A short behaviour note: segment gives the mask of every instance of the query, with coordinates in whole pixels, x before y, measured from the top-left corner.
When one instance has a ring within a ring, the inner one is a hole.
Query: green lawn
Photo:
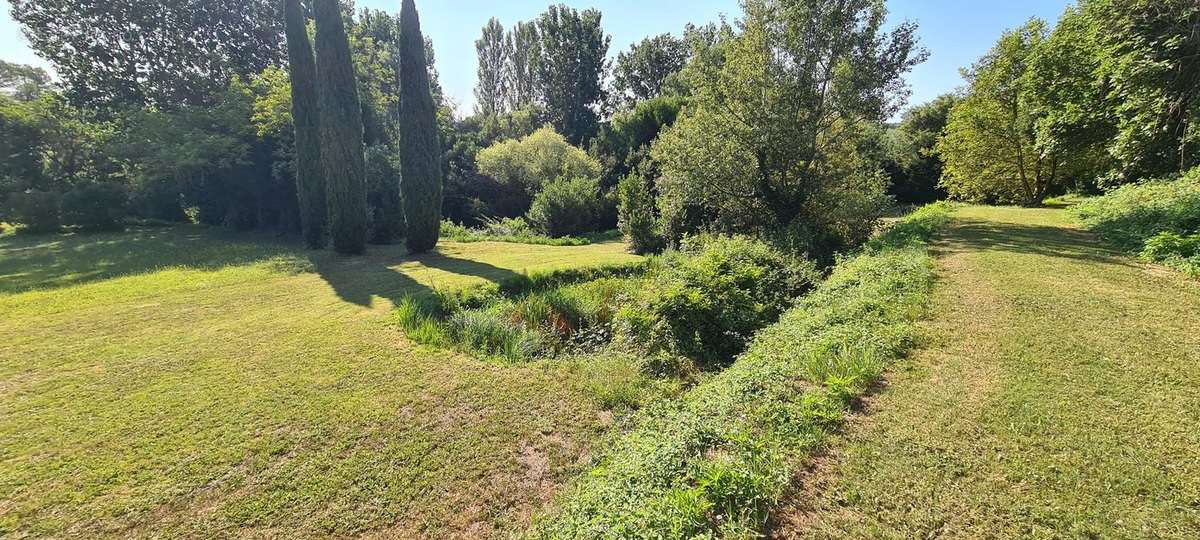
[[[0,237],[0,535],[5,537],[198,536],[224,535],[292,537],[370,533],[386,537],[489,537],[520,528],[565,479],[576,473],[612,418],[588,394],[583,376],[553,364],[500,367],[452,353],[416,348],[389,321],[390,307],[403,295],[500,279],[525,271],[632,261],[618,242],[564,248],[494,243],[444,244],[436,254],[409,259],[401,248],[375,248],[364,258],[309,252],[268,236],[236,236],[201,228],[145,229],[111,236]]]
[[[1111,250],[1073,226],[1064,210],[968,207],[961,210],[939,246],[939,285],[930,319],[922,325],[928,342],[865,407],[868,414],[857,419],[827,457],[816,462],[778,521],[775,538],[1200,538],[1200,290],[1200,284],[1161,268],[1147,266]]]

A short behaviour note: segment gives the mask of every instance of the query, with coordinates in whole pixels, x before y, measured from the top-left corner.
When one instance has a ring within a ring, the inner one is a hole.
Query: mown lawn
[[[517,272],[632,261],[619,243],[558,247],[490,243],[444,244],[436,254],[409,259],[401,248],[374,248],[367,257],[349,259],[305,250],[269,237],[232,236],[202,228],[147,229],[109,236],[0,237],[0,535],[5,537],[196,536],[226,535],[287,537],[366,534],[387,537],[489,537],[525,526],[529,515],[579,468],[611,420],[585,388],[582,376],[550,364],[500,367],[452,353],[415,348],[390,321],[390,308],[403,295],[511,277]]]
[[[932,316],[922,327],[929,341],[870,403],[829,456],[815,464],[787,510],[779,515],[775,538],[1200,538],[1200,307],[1200,284],[1165,269],[1144,265],[1113,250],[1073,226],[1063,209],[963,208],[940,244],[939,278]]]

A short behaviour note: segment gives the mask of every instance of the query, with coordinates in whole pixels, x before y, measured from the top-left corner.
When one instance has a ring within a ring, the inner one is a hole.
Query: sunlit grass
[[[520,273],[632,261],[620,243],[559,247],[491,243],[443,244],[435,254],[410,259],[399,247],[374,248],[361,259],[310,252],[272,237],[233,236],[203,228],[145,229],[114,235],[34,237],[8,236],[0,239],[0,506],[0,536],[197,536],[250,535],[304,537],[372,532],[389,536],[496,536],[521,525],[562,479],[570,476],[611,420],[594,396],[590,374],[552,365],[497,367],[458,355],[411,345],[388,314],[402,296],[510,278]]]

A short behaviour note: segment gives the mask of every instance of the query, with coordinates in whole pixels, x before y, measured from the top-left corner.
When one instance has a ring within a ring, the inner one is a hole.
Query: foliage
[[[406,236],[406,223],[402,198],[400,191],[400,170],[397,158],[385,144],[367,146],[365,153],[366,182],[368,193],[368,207],[370,214],[368,238],[371,244],[383,245],[395,243]]]
[[[505,67],[506,85],[509,110],[516,111],[531,106],[540,99],[540,90],[538,86],[538,75],[542,58],[541,38],[536,21],[518,22],[507,35],[509,56]]]
[[[950,112],[959,99],[951,93],[939,97],[928,103],[913,107],[906,111],[899,126],[888,132],[886,168],[893,180],[888,192],[899,202],[913,204],[927,204],[942,198],[946,195],[939,185],[943,172],[943,161],[934,151],[937,142],[948,122]]]
[[[729,361],[742,350],[755,331],[776,319],[819,278],[814,264],[786,254],[761,242],[741,237],[703,236],[691,238],[685,243],[684,251],[666,255],[661,268],[649,275],[642,294],[617,313],[617,332],[619,338],[631,343],[639,343],[652,353],[660,349],[687,357],[705,366],[718,366]]]
[[[685,99],[677,97],[661,97],[639,102],[631,110],[615,114],[609,123],[602,127],[600,133],[593,141],[591,149],[603,166],[602,185],[606,187],[615,185],[631,172],[640,170],[643,176],[652,181],[657,175],[657,167],[650,159],[650,147],[662,131],[674,124],[684,105]]]
[[[11,194],[8,201],[10,209],[8,217],[18,224],[23,225],[19,232],[35,234],[57,233],[61,228],[61,212],[60,208],[61,197],[56,193],[30,190]]]
[[[364,252],[368,233],[368,209],[364,175],[365,171],[362,116],[350,48],[338,0],[315,0],[317,79],[317,90],[321,144],[321,157],[326,185],[329,229],[334,250],[343,254],[360,254]]]
[[[528,215],[529,222],[539,231],[554,238],[581,235],[595,230],[598,217],[602,209],[598,181],[593,178],[581,177],[560,177],[545,184],[540,192],[533,199]]]
[[[477,113],[486,116],[492,116],[508,108],[509,93],[508,89],[509,79],[506,71],[509,65],[510,47],[514,46],[510,38],[506,37],[504,28],[498,19],[492,17],[483,28],[481,37],[475,44],[478,57],[477,82],[475,92]]]
[[[158,0],[133,0],[118,2],[96,2],[89,0],[13,0],[11,12],[35,51],[52,62],[72,103],[110,106],[151,104],[166,110],[185,104],[198,106],[223,91],[226,83],[234,76],[248,78],[283,61],[282,22],[279,0],[187,0],[165,3]]]
[[[74,226],[85,232],[100,232],[121,230],[126,213],[127,195],[122,186],[109,183],[81,184],[62,196],[61,203],[62,221],[65,225]]]
[[[967,75],[970,86],[967,96],[953,108],[944,136],[937,145],[937,151],[946,164],[942,185],[952,196],[963,200],[1039,205],[1060,182],[1059,172],[1065,156],[1040,138],[1038,131],[1040,103],[1028,76],[1030,59],[1049,36],[1045,22],[1034,19],[1018,30],[1005,33],[995,47],[977,63]]]
[[[1081,7],[1095,34],[1101,54],[1095,76],[1108,90],[1107,103],[1116,119],[1117,136],[1110,149],[1113,156],[1121,162],[1125,178],[1133,179],[1182,172],[1197,165],[1197,146],[1200,142],[1200,30],[1200,6],[1189,0],[1085,0]]]
[[[0,60],[0,93],[18,101],[33,101],[52,89],[54,85],[50,76],[43,68],[31,66]]]
[[[400,114],[401,133],[400,142],[401,187],[403,194],[407,230],[406,243],[411,253],[423,253],[432,250],[438,242],[443,195],[440,143],[437,130],[437,114],[427,69],[425,43],[421,33],[419,16],[412,0],[405,0],[401,14],[401,91]]]
[[[558,246],[582,246],[600,242],[607,242],[620,239],[619,232],[613,231],[594,233],[578,237],[567,237],[553,238],[539,234],[533,230],[532,226],[523,218],[483,219],[479,227],[471,228],[448,220],[443,222],[441,230],[442,239],[465,243],[482,242],[501,242],[523,244]]]
[[[925,57],[915,47],[915,26],[905,22],[888,34],[881,30],[887,14],[881,2],[854,0],[833,6],[816,0],[758,1],[745,2],[745,16],[736,35],[727,34],[710,53],[700,54],[682,75],[692,89],[689,104],[673,127],[658,138],[651,154],[663,169],[660,205],[672,240],[703,227],[725,232],[762,234],[782,228],[806,231],[807,238],[834,238],[841,225],[858,230],[875,221],[885,202],[877,169],[865,161],[855,146],[866,126],[878,124],[896,112],[906,94],[902,76]],[[875,210],[859,215],[842,207],[843,195],[860,192],[876,202]],[[815,241],[799,249],[824,257],[823,251],[843,247]],[[860,224],[842,224],[825,217],[836,216],[864,222]]]
[[[866,253],[840,264],[833,275],[774,325],[762,331],[735,364],[676,399],[651,406],[635,415],[626,431],[597,458],[594,467],[561,496],[550,511],[534,520],[533,538],[642,538],[752,537],[765,523],[768,510],[777,503],[792,480],[800,457],[814,451],[839,424],[854,397],[864,392],[889,363],[901,357],[915,340],[912,322],[926,304],[934,278],[929,257],[920,246]],[[933,210],[908,219],[942,221],[944,210]]]
[[[607,66],[606,58],[611,39],[603,30],[601,25],[602,13],[593,9],[580,12],[563,4],[551,5],[538,21],[542,57],[538,64],[537,80],[542,101],[545,105],[548,121],[573,145],[583,145],[594,136],[598,128],[597,108],[602,104],[604,97],[602,82]]]
[[[504,185],[521,188],[531,196],[539,191],[548,183],[560,177],[598,178],[600,174],[600,164],[582,150],[569,144],[566,139],[547,126],[524,138],[506,140],[495,144],[478,153],[478,171],[493,178]]]
[[[668,87],[668,79],[683,69],[690,57],[690,50],[687,42],[670,34],[661,34],[631,45],[628,50],[619,52],[613,72],[613,98],[620,101],[621,107],[629,109],[641,102],[663,96]]]
[[[660,229],[653,195],[646,181],[638,174],[630,174],[623,179],[618,186],[619,203],[618,207],[619,221],[619,228],[635,253],[644,254],[661,252],[667,246]]]
[[[1184,236],[1200,232],[1200,167],[1180,177],[1123,186],[1102,197],[1090,199],[1075,207],[1073,211],[1086,226],[1123,249],[1131,251],[1142,251],[1146,246],[1146,242],[1164,232]]]
[[[300,222],[304,238],[309,248],[320,249],[326,246],[326,226],[328,219],[325,174],[321,158],[321,138],[315,57],[309,38],[306,18],[299,0],[285,0],[285,9],[287,43],[289,56],[291,101],[290,113],[294,131],[294,171],[297,188]],[[274,117],[283,116],[281,110]]]

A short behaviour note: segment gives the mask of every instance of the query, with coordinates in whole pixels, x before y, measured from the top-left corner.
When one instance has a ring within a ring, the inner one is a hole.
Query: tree
[[[946,164],[942,184],[956,198],[993,202],[1014,202],[1030,205],[1039,205],[1058,181],[1064,156],[1058,149],[1046,144],[1038,133],[1039,94],[1031,88],[1028,65],[1036,50],[1043,45],[1049,34],[1044,21],[1034,19],[1018,30],[1006,32],[993,49],[965,73],[969,83],[968,95],[952,109],[945,133],[935,148]]]
[[[321,157],[321,127],[319,119],[316,63],[308,35],[306,18],[299,0],[285,0],[286,27],[290,66],[291,109],[295,136],[295,173],[302,231],[307,245],[312,249],[323,249],[326,244],[327,207],[325,174]]]
[[[413,0],[404,0],[401,13],[401,95],[400,118],[401,130],[400,145],[402,188],[407,226],[407,246],[412,253],[427,253],[436,246],[440,231],[443,192],[440,145],[436,109],[431,91],[425,51],[425,41],[421,33],[419,18]]]
[[[544,100],[548,118],[552,125],[574,145],[582,145],[594,135],[598,127],[598,110],[604,99],[602,82],[607,66],[606,57],[611,40],[601,27],[602,13],[593,9],[580,12],[561,4],[552,6],[539,18],[538,27],[541,40],[542,58],[539,64],[538,77],[539,92]]]
[[[478,113],[491,116],[504,111],[508,103],[508,82],[505,71],[509,61],[511,43],[506,39],[505,30],[498,19],[492,18],[483,29],[481,38],[475,42],[478,56],[478,67],[477,72],[478,80],[475,92]]]
[[[616,97],[625,108],[630,108],[639,102],[662,96],[666,88],[669,77],[679,72],[686,64],[690,56],[689,46],[686,41],[668,34],[661,35],[645,39],[619,54],[615,65],[613,87]]]
[[[317,90],[321,138],[321,159],[325,175],[330,233],[334,249],[341,254],[360,254],[364,252],[368,233],[368,214],[365,181],[365,165],[362,118],[351,51],[338,0],[315,0],[317,75]]]
[[[72,102],[102,105],[154,105],[165,110],[184,104],[202,104],[221,93],[233,75],[249,78],[268,67],[284,63],[283,33],[278,0],[131,0],[98,2],[91,0],[12,0],[11,15],[21,26],[36,53],[52,62]]]
[[[631,172],[641,169],[642,176],[651,179],[657,176],[657,166],[649,162],[649,148],[662,131],[674,124],[683,107],[685,100],[679,97],[659,97],[636,103],[632,110],[616,114],[608,124],[602,127],[592,146],[592,151],[602,163],[604,170],[602,185],[606,187],[613,186]]]
[[[697,227],[757,234],[786,234],[795,249],[821,257],[869,236],[884,203],[882,173],[860,155],[856,146],[866,127],[878,125],[898,110],[907,94],[902,76],[925,57],[915,45],[915,24],[903,23],[887,34],[881,30],[887,15],[881,1],[859,0],[831,3],[819,0],[747,0],[739,32],[697,57],[682,74],[693,92],[679,120],[655,141],[651,156],[662,166],[660,205],[673,240]]]
[[[507,80],[507,95],[509,109],[515,111],[532,106],[540,100],[537,77],[539,72],[541,60],[541,45],[539,31],[535,22],[518,22],[508,35],[507,40],[509,53],[505,73]]]
[[[569,144],[566,139],[549,128],[543,128],[529,136],[518,140],[512,139],[500,142],[481,151],[477,158],[480,172],[493,178],[505,185],[521,187],[531,196],[542,190],[545,185],[559,177],[578,178],[598,178],[600,174],[600,164],[583,150]]]
[[[544,234],[553,237],[576,236],[593,231],[602,206],[598,183],[595,178],[577,177],[573,178],[561,177],[548,182],[534,198],[528,213],[529,222]]]
[[[888,155],[885,167],[892,176],[892,184],[889,192],[901,202],[913,204],[922,204],[936,201],[946,195],[939,185],[942,176],[944,164],[934,150],[937,142],[948,122],[950,111],[959,100],[955,94],[945,94],[925,104],[916,106],[905,112],[901,124],[888,132],[886,142]]]
[[[1111,149],[1129,178],[1143,178],[1190,169],[1200,161],[1200,54],[1200,4],[1192,0],[1086,0],[1080,4],[1095,33],[1103,55],[1096,74],[1107,82],[1108,98],[1117,120],[1117,137]]]
[[[0,60],[0,92],[19,101],[31,101],[39,97],[46,92],[52,89],[52,82],[50,76],[44,69]]]

